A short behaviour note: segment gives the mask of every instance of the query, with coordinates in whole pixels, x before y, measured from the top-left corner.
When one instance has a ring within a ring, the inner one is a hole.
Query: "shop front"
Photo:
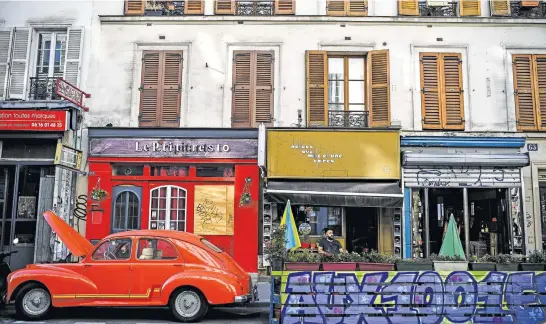
[[[149,129],[127,128],[89,128],[89,178],[88,182],[89,196],[86,236],[94,243],[112,233],[138,229],[186,231],[203,236],[232,256],[248,272],[257,272],[258,236],[258,196],[260,179],[257,165],[258,131],[249,129]]]
[[[320,239],[324,228],[332,229],[336,238],[346,250],[360,252],[372,249],[387,254],[402,255],[402,227],[401,208],[404,201],[400,183],[399,132],[389,130],[297,129],[282,129],[272,128],[267,130],[267,179],[264,191],[264,245],[269,239],[270,227],[280,220],[287,201],[290,200],[294,217],[298,227],[310,229],[309,233],[300,234],[301,243],[314,249],[314,244]]]
[[[526,142],[524,138],[507,137],[455,136],[446,137],[410,136],[402,136],[401,141],[404,191],[405,195],[405,257],[427,257],[440,251],[444,232],[451,215],[456,220],[465,251],[468,255],[526,254],[529,229],[525,227],[523,200],[522,168],[529,165],[529,155],[521,150]]]

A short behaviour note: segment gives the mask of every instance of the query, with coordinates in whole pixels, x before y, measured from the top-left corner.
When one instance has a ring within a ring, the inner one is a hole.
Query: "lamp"
[[[91,210],[90,208],[91,216],[91,223],[94,224],[101,224],[102,222],[102,218],[104,211],[100,205],[98,204],[91,204]]]

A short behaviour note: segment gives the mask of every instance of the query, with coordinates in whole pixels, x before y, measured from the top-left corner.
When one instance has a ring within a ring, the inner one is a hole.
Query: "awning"
[[[492,154],[484,154],[474,153],[470,154],[452,153],[444,154],[418,153],[402,152],[402,162],[403,166],[439,166],[443,165],[454,166],[473,166],[524,167],[530,165],[529,153],[514,153]]]
[[[402,207],[403,201],[403,194],[398,182],[336,182],[314,181],[268,181],[265,192],[272,201],[283,203],[290,199],[292,204],[327,206],[362,207]]]

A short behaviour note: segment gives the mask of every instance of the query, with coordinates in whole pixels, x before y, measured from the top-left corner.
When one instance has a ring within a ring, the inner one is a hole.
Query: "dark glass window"
[[[152,166],[151,171],[152,176],[162,176],[181,177],[185,177],[189,175],[189,166],[185,165],[164,165],[160,166]]]
[[[117,176],[142,176],[144,173],[144,166],[142,165],[113,165],[113,170],[112,175]]]
[[[196,168],[196,176],[199,177],[235,177],[235,169],[233,165],[197,165]]]

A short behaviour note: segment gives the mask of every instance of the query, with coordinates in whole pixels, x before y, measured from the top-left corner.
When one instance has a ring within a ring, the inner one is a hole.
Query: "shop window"
[[[516,121],[517,129],[523,131],[542,131],[546,130],[546,103],[544,96],[546,85],[546,55],[517,54],[512,56],[514,85],[514,96],[516,112]]]
[[[145,238],[139,239],[138,248],[137,259],[142,260],[173,260],[177,259],[177,255],[176,248],[170,243],[162,239],[158,239]]]
[[[196,167],[196,176],[199,177],[225,177],[223,178],[230,177],[235,177],[235,169],[233,165],[200,165]]]
[[[171,230],[186,231],[186,219],[187,193],[185,189],[177,186],[161,186],[150,190],[150,214],[149,223],[150,229],[165,230]]]
[[[295,214],[299,223],[304,222],[308,222],[311,226],[311,231],[309,235],[322,235],[323,228],[328,228],[333,230],[335,236],[340,237],[343,235],[342,226],[342,207],[328,207],[308,206],[310,207],[300,206],[297,210]]]
[[[189,166],[175,165],[164,165],[162,166],[152,166],[151,171],[152,176],[178,177],[187,177],[189,174]]]
[[[139,187],[125,186],[113,187],[113,206],[112,211],[113,215],[112,220],[112,233],[139,229],[141,204],[141,188]]]
[[[95,251],[92,256],[92,260],[126,260],[130,258],[132,249],[132,243],[131,239],[127,238],[120,238],[106,241],[101,244]]]
[[[144,166],[142,165],[113,165],[112,170],[112,175],[115,176],[142,176],[144,173]]]

